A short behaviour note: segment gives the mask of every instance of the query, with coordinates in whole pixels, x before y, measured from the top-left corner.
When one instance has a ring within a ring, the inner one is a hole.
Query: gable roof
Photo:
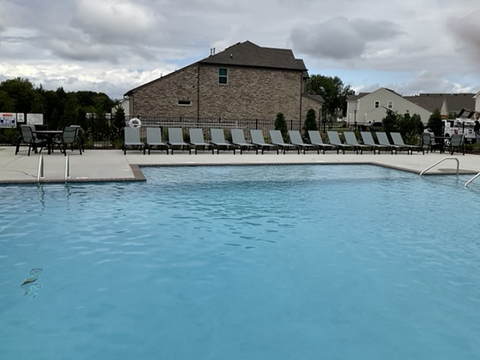
[[[390,89],[386,88],[380,88],[372,92],[362,92],[357,95],[348,95],[347,98],[348,101],[355,101],[366,96],[373,94],[380,91],[388,91],[397,96],[401,97],[403,96]]]
[[[474,98],[475,94],[471,93],[457,93],[453,94],[435,93],[426,93],[417,95],[413,96],[405,96],[404,98],[421,107],[433,112],[437,110],[441,111],[443,108],[452,113],[458,113],[464,108],[470,109],[475,108],[475,100]]]
[[[303,71],[307,71],[303,60],[294,58],[293,50],[261,47],[249,41],[241,42],[229,47],[223,51],[199,61],[200,64],[224,65],[243,66],[294,70]]]

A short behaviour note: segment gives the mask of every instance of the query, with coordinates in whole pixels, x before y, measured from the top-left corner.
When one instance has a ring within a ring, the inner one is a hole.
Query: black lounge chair
[[[337,131],[327,131],[327,134],[330,144],[337,146],[342,150],[343,154],[345,154],[345,150],[350,149],[354,150],[358,155],[358,148],[354,147],[354,146],[342,143],[342,142]]]
[[[298,146],[301,151],[305,154],[307,149],[313,149],[317,151],[317,154],[319,154],[319,147],[315,145],[311,144],[304,143],[299,131],[297,130],[289,130],[288,133],[289,133],[290,141],[293,145]]]
[[[123,147],[124,155],[126,155],[127,147],[131,147],[135,148],[137,147],[141,150],[145,149],[144,148],[144,144],[140,139],[140,127],[125,127],[124,130],[124,140]]]
[[[225,139],[224,130],[222,129],[211,129],[211,143],[215,148],[217,150],[217,154],[219,154],[219,150],[221,149],[226,150],[233,150],[233,154],[235,154],[235,145],[226,141]]]
[[[148,149],[148,153],[150,156],[152,147],[163,148],[166,152],[167,156],[168,154],[168,144],[163,141],[162,138],[162,133],[161,128],[150,127],[146,128],[146,140],[143,153],[145,154],[147,148]]]
[[[262,154],[264,154],[264,150],[274,149],[277,151],[277,155],[279,152],[278,147],[275,145],[270,143],[266,143],[261,130],[255,129],[257,130],[250,130],[251,139],[252,143],[261,149]]]
[[[191,145],[194,149],[195,154],[197,154],[197,151],[199,147],[203,150],[209,150],[212,148],[211,144],[205,142],[204,137],[203,130],[199,128],[191,128],[190,130],[189,128],[190,143]],[[212,155],[213,153],[213,148],[212,150]]]
[[[284,154],[285,154],[288,149],[292,148],[297,149],[299,155],[300,151],[300,147],[299,146],[287,143],[284,142],[281,131],[279,130],[269,130],[271,140],[272,144],[273,144],[282,149]]]
[[[423,155],[425,152],[422,145],[411,145],[405,144],[401,135],[399,132],[391,132],[390,134],[395,145],[402,146],[406,147],[408,152],[409,150],[411,155],[415,149],[418,152],[422,151]]]
[[[357,151],[360,150],[360,153],[363,154],[363,150],[370,150],[374,152],[375,155],[375,148],[369,145],[363,144],[358,143],[358,141],[354,132],[352,131],[345,131],[343,134],[345,139],[345,143],[354,147]]]
[[[244,148],[247,151],[253,148],[256,152],[257,156],[258,154],[258,146],[252,143],[248,143],[246,142],[243,129],[231,129],[232,141],[232,143],[240,148],[240,154],[242,154]]]
[[[190,144],[185,142],[183,138],[183,132],[182,128],[168,128],[168,139],[167,143],[171,149],[172,156],[174,151],[174,147],[178,147],[182,150],[188,150],[190,155],[191,153],[191,148]]]
[[[323,154],[325,154],[325,150],[337,150],[338,155],[339,149],[340,148],[336,146],[331,144],[327,144],[323,142],[320,132],[317,130],[309,130],[308,132],[311,144],[312,144],[323,150]]]
[[[375,143],[371,132],[363,131],[361,133],[362,140],[365,145],[367,145],[371,146],[374,150],[378,150],[379,155],[380,154],[382,150],[389,151],[393,154],[393,150],[391,145],[384,145]]]

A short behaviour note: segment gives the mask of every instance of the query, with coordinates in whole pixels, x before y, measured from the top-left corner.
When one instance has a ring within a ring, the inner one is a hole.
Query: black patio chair
[[[28,145],[28,156],[30,156],[32,148],[36,154],[39,147],[40,149],[40,153],[43,147],[47,146],[47,141],[43,139],[38,139],[34,134],[35,129],[33,125],[21,125],[20,128],[21,132],[21,136],[18,138],[15,151],[16,156],[19,151],[19,149],[22,144]]]

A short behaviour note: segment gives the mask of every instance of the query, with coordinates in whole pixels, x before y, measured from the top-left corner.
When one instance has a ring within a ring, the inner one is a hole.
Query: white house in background
[[[480,90],[479,93],[478,91],[474,97],[475,101],[475,110],[476,112],[480,112]]]
[[[347,100],[347,121],[351,124],[355,123],[360,124],[375,122],[381,122],[386,115],[386,110],[391,110],[400,114],[410,113],[411,115],[416,114],[420,115],[422,122],[426,124],[431,114],[431,112],[406,99],[392,90],[385,88],[381,88],[371,93],[361,93],[358,95],[350,95]]]

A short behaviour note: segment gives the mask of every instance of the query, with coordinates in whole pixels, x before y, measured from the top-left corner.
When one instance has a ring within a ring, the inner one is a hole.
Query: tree
[[[440,111],[437,108],[430,116],[428,122],[427,121],[427,126],[435,135],[436,136],[442,136],[443,124]]]
[[[278,114],[277,112],[276,118],[274,124],[274,129],[276,130],[280,130],[282,134],[284,141],[288,141],[288,132],[287,123],[285,119],[285,117],[283,113],[279,112]]]
[[[347,100],[347,96],[353,94],[354,92],[349,85],[344,85],[340,78],[336,77],[330,77],[319,75],[313,75],[307,80],[306,89],[307,93],[310,94],[321,95],[325,102],[323,106],[324,114],[325,117],[329,122],[341,116],[346,116]]]
[[[398,114],[393,111],[389,109],[387,109],[385,118],[383,118],[382,122],[384,131],[386,132],[390,132],[398,130],[397,129],[397,124]]]
[[[306,139],[309,130],[318,130],[316,118],[316,113],[314,109],[310,108],[307,112],[306,117],[303,128],[303,134]]]

